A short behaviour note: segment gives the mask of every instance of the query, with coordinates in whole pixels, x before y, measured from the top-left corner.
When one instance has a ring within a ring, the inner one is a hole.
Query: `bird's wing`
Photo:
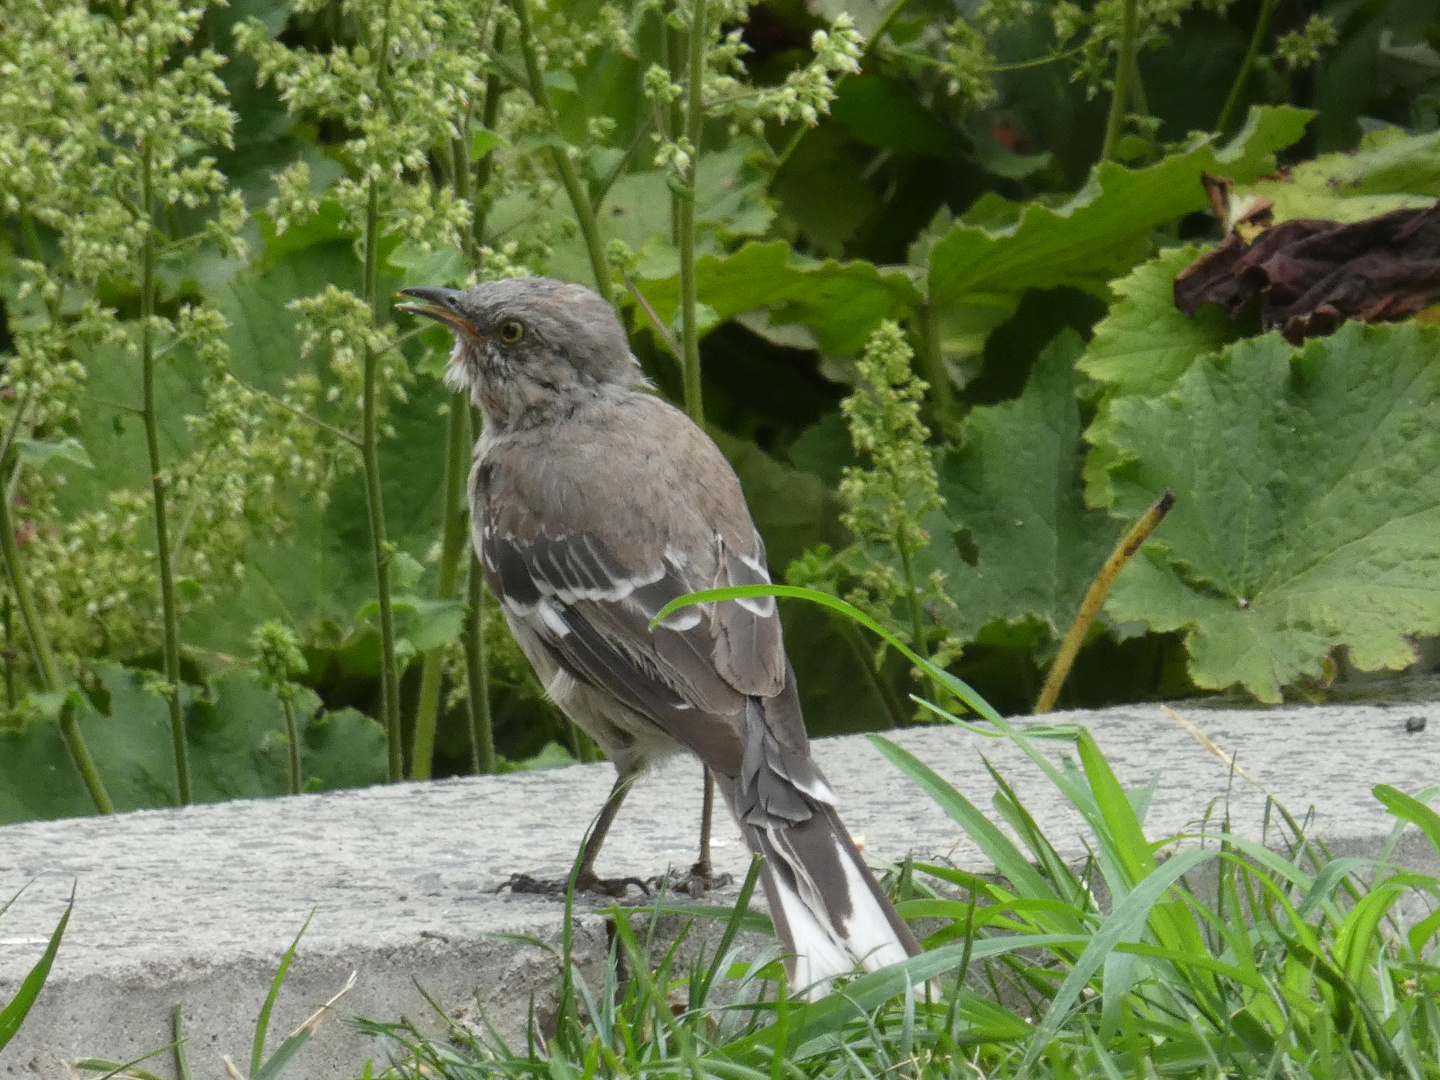
[[[517,441],[493,447],[482,456],[472,480],[472,494],[484,509],[476,535],[488,583],[512,619],[521,621],[560,668],[573,678],[610,694],[754,793],[755,809],[784,818],[809,817],[793,787],[829,801],[828,789],[810,758],[774,598],[764,597],[695,605],[670,614],[652,632],[648,625],[670,600],[701,589],[769,582],[763,544],[751,521],[733,472],[710,440],[674,409],[638,394],[627,415],[610,418],[604,427],[551,433],[542,446]]]

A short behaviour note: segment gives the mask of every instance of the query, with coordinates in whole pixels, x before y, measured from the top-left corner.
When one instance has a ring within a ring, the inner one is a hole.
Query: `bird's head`
[[[487,425],[507,428],[539,421],[556,411],[571,408],[577,399],[606,387],[628,388],[643,381],[623,328],[609,304],[587,287],[540,277],[505,279],[482,283],[463,290],[425,286],[400,290],[414,300],[396,305],[398,309],[437,320],[451,329],[456,341],[444,382],[453,390],[467,394],[484,412]]]

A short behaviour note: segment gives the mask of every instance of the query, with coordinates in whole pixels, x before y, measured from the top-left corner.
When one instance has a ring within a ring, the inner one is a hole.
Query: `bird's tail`
[[[920,945],[878,885],[843,824],[829,805],[812,801],[813,813],[808,819],[793,824],[741,825],[751,846],[765,857],[762,878],[774,928],[787,954],[785,961],[789,984],[811,1001],[827,994],[835,977],[852,975],[857,965],[873,971],[920,953]]]

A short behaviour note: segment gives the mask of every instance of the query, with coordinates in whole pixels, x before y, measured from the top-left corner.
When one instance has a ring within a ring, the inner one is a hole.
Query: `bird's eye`
[[[499,336],[505,344],[512,345],[520,341],[524,333],[524,329],[521,323],[515,320],[507,320],[499,326]]]

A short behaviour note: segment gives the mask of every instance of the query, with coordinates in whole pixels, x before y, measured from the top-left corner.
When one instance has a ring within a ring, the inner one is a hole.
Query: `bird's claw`
[[[697,899],[714,889],[720,888],[730,884],[734,878],[727,873],[716,874],[708,863],[697,862],[686,872],[671,871],[666,880],[666,886],[669,891],[683,893]]]

